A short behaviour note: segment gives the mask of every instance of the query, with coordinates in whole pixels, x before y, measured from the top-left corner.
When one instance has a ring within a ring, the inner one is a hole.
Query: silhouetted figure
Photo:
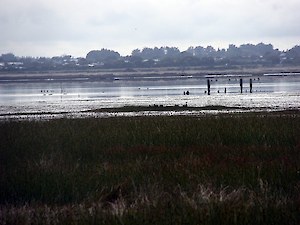
[[[243,79],[240,79],[240,92],[243,93]]]
[[[210,94],[210,80],[208,78],[207,83],[207,87],[208,91],[207,92],[209,96]]]

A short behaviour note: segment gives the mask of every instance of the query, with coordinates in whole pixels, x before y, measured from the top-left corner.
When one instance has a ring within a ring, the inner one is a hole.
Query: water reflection
[[[180,77],[169,79],[164,79],[161,77],[140,78],[101,80],[91,81],[87,79],[73,80],[69,81],[65,80],[43,80],[31,82],[30,80],[22,81],[4,80],[0,81],[0,114],[27,112],[78,112],[91,109],[107,107],[118,107],[126,105],[140,105],[161,104],[165,105],[186,104],[190,106],[223,105],[227,106],[285,108],[300,108],[300,76],[233,76],[226,76],[211,76],[207,77],[199,76]],[[207,79],[210,79],[211,89],[211,95],[204,94],[207,90]],[[240,93],[239,79],[243,78],[243,94]],[[250,95],[250,77],[253,82],[253,93]],[[188,91],[190,95],[183,95]]]

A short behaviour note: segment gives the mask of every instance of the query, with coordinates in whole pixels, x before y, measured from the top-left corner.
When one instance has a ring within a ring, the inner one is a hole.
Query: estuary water
[[[87,111],[102,108],[106,108],[119,107],[131,105],[135,106],[162,105],[166,106],[179,105],[186,105],[195,107],[212,106],[220,106],[247,108],[253,110],[265,110],[300,109],[300,73],[279,74],[271,74],[253,75],[249,74],[233,75],[218,75],[164,76],[150,76],[144,75],[128,77],[124,76],[107,79],[93,79],[84,77],[78,78],[58,78],[48,77],[37,79],[6,79],[2,78],[0,81],[0,118],[21,117],[25,115],[51,114],[82,115]],[[209,79],[210,85],[210,95],[207,94],[207,83]],[[250,93],[250,78],[252,81],[252,93]],[[243,83],[243,89],[241,94],[240,79]]]

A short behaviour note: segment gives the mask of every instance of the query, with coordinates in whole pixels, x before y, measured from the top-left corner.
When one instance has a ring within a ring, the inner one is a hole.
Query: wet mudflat
[[[170,108],[177,106],[187,106],[187,110],[181,110],[180,114],[193,114],[202,109],[206,110],[200,113],[210,113],[209,107],[221,107],[219,111],[229,111],[234,112],[238,110],[245,111],[249,110],[259,111],[263,109],[275,110],[294,109],[300,109],[300,77],[298,73],[281,74],[273,74],[251,75],[247,74],[223,75],[214,75],[166,76],[138,76],[114,78],[114,77],[94,79],[79,77],[75,79],[59,79],[55,77],[42,79],[37,81],[32,78],[26,80],[22,79],[0,80],[0,120],[22,118],[33,119],[37,117],[43,119],[68,117],[69,118],[94,116],[92,117],[124,116],[124,113],[117,113],[121,110],[114,110],[114,114],[108,113],[103,113],[103,108],[110,112],[109,108],[139,107],[144,108],[155,105],[160,106],[160,110],[155,109],[155,115],[163,115],[170,114],[178,116],[178,112],[171,112]],[[141,115],[147,115],[152,110],[146,109],[148,113],[133,111],[130,116]],[[210,81],[210,96],[207,91],[207,81]],[[243,79],[243,89],[241,94],[240,80]]]

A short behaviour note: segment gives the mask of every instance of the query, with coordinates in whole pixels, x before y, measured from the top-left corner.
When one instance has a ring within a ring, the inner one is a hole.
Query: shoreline
[[[36,71],[4,72],[0,72],[0,82],[6,81],[4,82],[10,81],[12,82],[20,80],[25,82],[44,81],[59,81],[64,82],[70,80],[80,81],[87,80],[91,81],[102,80],[116,80],[124,78],[129,80],[135,78],[135,79],[142,78],[145,76],[148,78],[160,76],[164,77],[167,79],[174,79],[174,77],[189,78],[189,76],[201,77],[210,76],[212,77],[226,75],[238,76],[242,75],[255,76],[260,76],[266,74],[282,74],[282,76],[292,73],[300,74],[300,66],[288,66],[286,67],[257,67],[249,68],[245,67],[235,68],[221,68],[191,67],[182,69],[178,67],[154,68],[133,68],[132,70],[124,69],[108,69],[86,70],[58,71]]]
[[[96,119],[101,118],[124,117],[129,117],[174,116],[200,117],[207,116],[221,116],[228,115],[232,116],[239,115],[266,115],[266,114],[274,116],[300,116],[300,108],[279,109],[264,107],[255,108],[245,107],[231,107],[219,105],[215,105],[198,107],[192,107],[184,105],[167,106],[159,105],[150,105],[148,106],[128,106],[108,108],[103,108],[73,112],[34,112],[6,113],[0,114],[0,121],[19,121],[27,120],[32,121],[60,119]]]

